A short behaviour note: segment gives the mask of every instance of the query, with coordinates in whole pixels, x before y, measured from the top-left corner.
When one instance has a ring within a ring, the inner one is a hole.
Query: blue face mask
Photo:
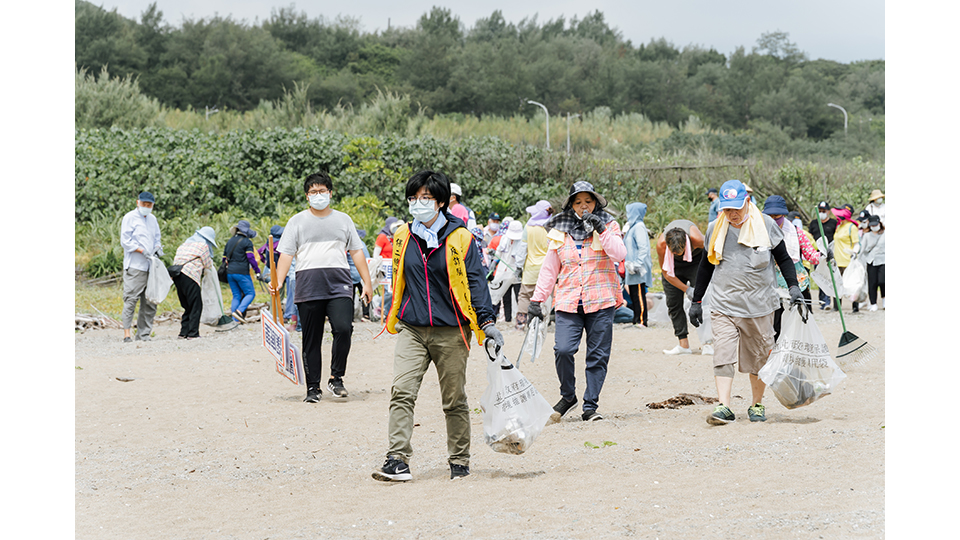
[[[409,204],[409,211],[413,217],[423,223],[430,221],[437,215],[438,211],[435,206],[435,201],[426,201],[422,202],[418,200]]]

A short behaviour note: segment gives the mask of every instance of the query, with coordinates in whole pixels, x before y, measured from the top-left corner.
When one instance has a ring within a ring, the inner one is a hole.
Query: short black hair
[[[666,244],[671,253],[675,253],[677,251],[685,251],[686,247],[687,235],[683,229],[675,227],[666,232],[665,239]]]
[[[430,194],[440,203],[440,211],[445,211],[448,206],[451,195],[450,180],[442,173],[429,170],[421,170],[409,178],[405,192],[405,197],[410,197],[415,196],[421,187],[425,187]]]
[[[329,191],[333,191],[332,180],[326,172],[321,171],[310,175],[304,180],[304,193],[308,193],[314,185],[324,185]]]

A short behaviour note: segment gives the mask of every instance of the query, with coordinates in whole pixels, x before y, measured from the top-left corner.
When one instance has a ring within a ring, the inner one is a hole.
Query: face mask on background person
[[[141,216],[145,216],[144,217],[148,215],[152,212],[152,208],[148,208],[143,206],[138,206],[137,208]]]
[[[876,226],[870,226],[871,231],[877,232],[878,230],[879,232],[880,226],[878,225],[874,225]]]
[[[309,203],[311,207],[317,210],[323,210],[329,206],[330,200],[330,193],[320,193],[310,196],[309,197]]]
[[[494,222],[489,225],[489,227],[492,232],[496,232],[499,230],[500,226],[500,224]]]
[[[778,226],[782,226],[785,218],[782,216],[780,217],[775,219],[775,223],[776,222]]]
[[[823,212],[819,212],[818,215],[820,220],[822,221],[827,219],[827,213]]]
[[[876,198],[875,204],[880,205],[881,205],[884,203],[884,199],[885,198],[881,197],[877,199]]]
[[[435,206],[435,201],[422,201],[416,200],[409,204],[409,211],[413,217],[423,223],[430,221],[437,215],[438,211]]]

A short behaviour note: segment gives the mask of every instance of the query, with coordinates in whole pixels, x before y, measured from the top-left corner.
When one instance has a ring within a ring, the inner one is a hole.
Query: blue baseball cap
[[[139,194],[138,199],[141,201],[146,202],[155,203],[155,199],[153,195],[149,192],[144,191]]]
[[[724,182],[719,191],[719,209],[738,209],[743,208],[748,194],[745,185],[740,181],[735,179]]]

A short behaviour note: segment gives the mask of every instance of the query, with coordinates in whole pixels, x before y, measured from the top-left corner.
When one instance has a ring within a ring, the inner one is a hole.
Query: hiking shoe
[[[131,337],[124,337],[123,340],[124,343],[130,343],[133,341]]]
[[[382,468],[373,472],[372,477],[377,480],[387,482],[402,482],[412,480],[409,466],[401,460],[392,456],[388,456]],[[451,474],[453,473],[451,465]]]
[[[748,415],[751,422],[762,422],[766,421],[765,410],[765,406],[760,403],[758,403],[748,408]]]
[[[450,463],[451,479],[452,480],[468,476],[470,474],[469,467],[465,465]]]
[[[707,418],[707,422],[713,425],[723,425],[735,421],[735,415],[726,405],[720,404],[714,410]]]
[[[322,393],[319,387],[308,387],[306,399],[305,397],[304,402],[311,403],[316,403],[320,401],[322,397]]]
[[[343,384],[342,378],[338,377],[329,380],[328,385],[328,389],[332,392],[335,397],[347,397],[348,393]]]
[[[242,324],[244,324],[247,322],[239,311],[233,311],[231,314],[234,319],[238,322]]]
[[[692,354],[692,350],[688,348],[684,348],[678,345],[672,349],[668,350],[664,349],[662,353],[669,355],[679,355]]]
[[[596,421],[603,420],[603,416],[595,410],[587,410],[582,415],[582,420],[586,422],[589,421]]]
[[[556,423],[560,421],[564,415],[578,403],[578,400],[575,395],[571,401],[568,401],[562,397],[553,408],[555,413],[552,413],[550,418],[552,423]]]
[[[714,355],[714,349],[712,345],[710,344],[704,344],[701,348],[701,355]]]

